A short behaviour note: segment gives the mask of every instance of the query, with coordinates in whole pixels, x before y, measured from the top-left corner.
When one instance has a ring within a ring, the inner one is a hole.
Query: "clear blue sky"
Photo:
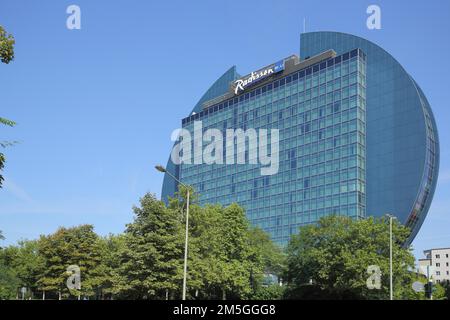
[[[397,58],[419,83],[430,101],[437,121],[441,142],[441,167],[438,187],[430,212],[414,244],[416,254],[430,247],[450,246],[450,155],[447,147],[450,136],[449,44],[450,24],[450,1],[210,1],[96,1],[66,0],[44,1],[0,0],[0,24],[16,37],[16,60],[9,65],[0,64],[0,116],[15,120],[18,124],[14,129],[0,128],[1,140],[19,140],[20,144],[6,150],[8,160],[5,172],[5,186],[0,192],[0,228],[8,239],[2,244],[11,244],[22,238],[35,238],[39,235],[55,231],[57,227],[91,223],[99,234],[119,233],[132,218],[132,207],[146,191],[160,194],[162,176],[153,169],[154,164],[166,162],[171,147],[170,136],[210,84],[234,63],[242,74],[299,52],[299,35],[303,27],[303,17],[307,18],[307,31],[331,30],[356,34],[379,44]],[[366,9],[369,4],[379,4],[382,11],[382,30],[366,29]],[[66,9],[71,3],[81,6],[82,30],[67,30],[66,25]]]

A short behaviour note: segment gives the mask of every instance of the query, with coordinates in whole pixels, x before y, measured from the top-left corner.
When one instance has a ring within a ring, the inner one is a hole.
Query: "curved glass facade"
[[[313,32],[301,34],[301,56],[313,55],[332,47],[337,52],[343,52],[355,47],[362,48],[367,55],[367,215],[379,216],[388,213],[394,214],[403,224],[413,228],[409,243],[413,240],[424,220],[430,205],[436,185],[439,165],[439,148],[436,125],[429,105],[423,93],[414,80],[394,58],[379,46],[367,40],[353,35],[335,32]]]
[[[285,71],[238,94],[230,94],[230,83],[239,78],[234,66],[221,76],[205,94],[188,117],[182,120],[182,127],[193,132],[193,122],[201,120],[205,129],[210,128],[278,128],[280,132],[280,171],[272,176],[261,176],[257,165],[201,165],[187,164],[175,165],[169,160],[167,169],[185,183],[193,185],[200,194],[200,203],[219,203],[226,205],[236,201],[245,207],[249,220],[269,233],[276,242],[285,244],[299,226],[316,222],[322,215],[337,214],[358,218],[370,215],[379,217],[389,212],[412,229],[410,242],[416,235],[428,211],[436,184],[439,161],[439,147],[436,127],[430,107],[421,89],[396,60],[380,47],[362,38],[347,34],[332,32],[312,32],[301,35],[301,62],[315,60],[311,65],[295,72]],[[178,186],[168,177],[164,177],[162,199],[172,196]],[[331,49],[335,57],[316,62],[317,56]]]
[[[433,195],[437,182],[437,177],[439,166],[439,144],[435,121],[429,104],[425,96],[419,86],[414,82],[417,88],[421,100],[426,124],[426,151],[423,175],[417,198],[412,211],[405,224],[413,230],[410,239],[414,238],[423,222],[429,209]]]

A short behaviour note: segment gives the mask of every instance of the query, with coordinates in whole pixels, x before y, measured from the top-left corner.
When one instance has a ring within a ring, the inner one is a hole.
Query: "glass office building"
[[[169,159],[167,169],[185,183],[193,186],[200,195],[200,204],[219,203],[226,205],[236,201],[243,206],[251,223],[267,231],[277,243],[286,244],[292,234],[301,226],[315,222],[321,217],[333,214],[349,216],[356,219],[390,213],[411,228],[410,242],[417,233],[429,208],[436,184],[439,158],[439,151],[436,127],[430,107],[421,89],[394,58],[378,46],[364,39],[351,35],[332,32],[302,33],[300,55],[283,59],[281,69],[237,91],[236,80],[249,78],[240,76],[233,67],[220,77],[203,96],[188,116],[181,121],[182,127],[192,132],[196,121],[202,121],[203,129],[268,129],[275,128],[279,130],[279,169],[275,175],[261,175],[259,164],[182,164],[176,165]],[[163,200],[177,192],[177,184],[167,175],[164,179],[162,194]],[[247,149],[245,159],[250,158]]]

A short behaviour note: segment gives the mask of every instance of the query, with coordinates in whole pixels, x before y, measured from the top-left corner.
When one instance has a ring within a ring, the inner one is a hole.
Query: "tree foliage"
[[[3,125],[9,126],[11,127],[15,125],[15,122],[12,121],[7,119],[3,118],[0,117],[0,124]],[[1,151],[0,154],[0,172],[3,170],[4,166],[6,160],[4,155]],[[4,148],[8,146],[12,145],[16,142],[4,141],[0,141],[0,147]],[[0,173],[0,188],[2,187],[2,183],[4,179],[2,175]]]
[[[189,189],[191,202],[189,208],[189,237],[187,275],[187,299],[387,299],[389,295],[389,226],[387,220],[370,218],[356,221],[349,218],[335,216],[323,218],[317,224],[301,228],[299,234],[292,237],[286,251],[274,244],[266,233],[259,228],[251,227],[242,207],[236,204],[225,207],[218,205],[199,206],[197,194]],[[74,299],[79,296],[94,299],[180,299],[182,293],[187,197],[187,188],[180,188],[180,193],[170,200],[168,206],[151,194],[145,194],[140,200],[139,205],[133,208],[134,218],[123,234],[101,237],[96,234],[90,224],[71,228],[60,228],[56,232],[33,241],[21,241],[16,245],[0,249],[0,298],[15,298],[21,286],[28,288],[28,297],[39,298],[45,291],[45,297],[52,299]],[[414,270],[414,259],[409,249],[403,246],[409,231],[398,223],[393,224],[394,244],[393,248],[394,294],[395,299],[425,299],[424,294],[413,292],[411,284],[421,278]],[[67,267],[71,265],[79,265],[81,272],[81,290],[69,290],[66,285],[68,276]],[[381,274],[381,289],[371,289],[367,288],[367,268],[372,265],[380,266]],[[444,298],[445,290],[439,286],[435,286],[434,299]],[[281,280],[284,285],[280,286],[277,280]]]
[[[262,248],[276,252],[266,242],[272,243],[268,237],[262,237],[260,232],[260,245],[253,247],[252,234],[257,232],[251,230],[243,209],[235,203],[225,208],[218,205],[209,205],[202,207],[197,204],[197,195],[190,188],[187,295],[190,299],[223,298],[251,298],[253,291],[254,283],[261,279],[264,271],[272,268],[263,264],[272,259],[267,258],[268,252],[263,253]],[[178,195],[170,200],[169,207],[149,193],[140,200],[140,206],[134,208],[135,220],[127,226],[124,236],[125,244],[119,254],[120,266],[116,275],[116,294],[121,297],[151,299],[181,298],[183,275],[187,189],[181,187]]]
[[[292,298],[303,297],[303,292],[311,290],[311,296],[317,295],[325,298],[380,299],[389,299],[389,226],[387,221],[383,219],[379,220],[372,218],[358,220],[337,216],[331,216],[321,219],[317,225],[311,225],[301,228],[299,234],[292,237],[288,247],[288,271],[285,276],[289,284],[288,296]],[[394,284],[394,298],[399,299],[407,298],[411,293],[414,274],[414,259],[410,249],[403,246],[409,234],[407,229],[396,222],[393,226],[393,262]],[[370,275],[366,272],[371,265],[379,266],[381,270],[381,286],[380,290],[367,288],[367,280]]]
[[[11,269],[14,270],[14,275],[16,279],[16,285],[19,287],[25,287],[29,289],[30,297],[38,290],[38,281],[43,271],[44,266],[43,259],[38,250],[38,241],[34,240],[21,240],[17,246],[11,246],[3,249],[1,253],[4,264]]]
[[[134,207],[135,218],[133,222],[127,225],[124,238],[125,244],[120,253],[120,263],[117,286],[118,292],[123,296],[130,298],[153,299],[162,298],[166,295],[166,290],[173,291],[177,289],[182,278],[181,271],[182,241],[179,219],[176,211],[166,208],[163,202],[158,200],[151,194],[146,194],[140,201],[140,207]]]
[[[17,295],[17,290],[19,286],[19,280],[15,274],[13,269],[5,264],[0,256],[0,300],[5,299],[14,299]]]
[[[39,243],[39,254],[43,257],[44,263],[44,268],[39,280],[37,282],[40,290],[46,292],[57,293],[66,298],[80,295],[83,296],[92,296],[96,294],[98,289],[102,284],[100,280],[103,276],[102,272],[101,247],[99,238],[93,230],[93,225],[81,225],[81,226],[70,228],[60,228],[53,234],[46,236],[41,236]],[[80,268],[82,284],[80,291],[76,290],[69,290],[66,285],[67,279],[70,275],[66,269],[72,265],[76,265]]]
[[[10,62],[14,59],[14,49],[15,41],[14,37],[10,34],[7,33],[5,29],[1,26],[0,27],[0,58],[1,62],[8,64]]]
[[[8,64],[10,62],[14,59],[14,46],[15,42],[14,37],[6,32],[2,26],[0,26],[0,60],[4,63]],[[16,125],[13,121],[0,117],[0,125],[12,126]],[[4,169],[5,157],[3,153],[0,152],[0,172]],[[4,148],[9,145],[13,144],[12,142],[4,141],[0,141],[0,146]],[[2,185],[3,177],[0,173],[0,188]]]

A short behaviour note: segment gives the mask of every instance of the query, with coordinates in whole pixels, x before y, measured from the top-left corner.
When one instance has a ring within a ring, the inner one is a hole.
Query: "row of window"
[[[364,100],[365,96],[365,87],[359,83],[358,86],[355,78],[355,82],[351,82],[352,87],[351,90],[352,94],[350,94],[350,88],[348,87],[348,97],[347,94],[347,90],[338,90],[316,97],[305,99],[304,92],[298,92],[295,90],[288,90],[291,92],[286,92],[286,90],[280,91],[278,94],[274,93],[261,98],[249,103],[240,103],[232,109],[225,109],[220,112],[209,115],[200,116],[196,117],[196,121],[201,119],[206,122],[210,119],[216,119],[220,121],[233,116],[236,118],[238,113],[245,114],[247,113],[247,118],[257,118],[257,117],[274,111],[293,108],[292,114],[295,114],[295,107],[298,103],[299,112],[307,111],[313,108],[332,103],[342,99],[343,108],[345,108],[349,100],[353,102],[355,93],[359,93]],[[183,122],[183,125],[187,125],[193,122],[188,123]],[[359,87],[358,91],[354,90]]]
[[[328,63],[323,62],[304,70],[300,71],[282,78],[262,87],[255,89],[250,92],[244,94],[211,107],[201,112],[184,119],[183,120],[183,124],[196,120],[197,120],[207,114],[223,110],[225,108],[230,107],[239,102],[242,102],[271,90],[292,82],[311,74],[313,70],[317,67],[317,71],[321,70],[320,69],[320,65],[327,65]],[[356,52],[354,57],[358,56],[358,51],[364,54],[359,50],[357,49],[351,52]],[[334,63],[330,65],[331,67]]]
[[[338,152],[339,156],[334,160],[327,160],[332,157],[327,157],[325,152],[317,153],[312,156],[306,156],[291,160],[284,160],[279,162],[279,170],[277,174],[272,176],[271,179],[280,179],[280,181],[285,181],[319,175],[357,167],[364,172],[365,166],[365,160],[363,156],[356,156],[354,151],[350,157],[346,151]],[[191,184],[200,181],[223,179],[220,181],[230,182],[228,177],[235,175],[235,181],[240,182],[260,177],[260,171],[261,165],[241,164],[229,165],[197,165],[193,164],[189,165],[184,164],[181,176],[182,179],[192,178]],[[281,177],[283,173],[287,177]]]
[[[279,205],[287,205],[285,213],[289,213],[306,211],[312,209],[320,209],[335,206],[351,204],[356,204],[365,205],[365,193],[353,191],[349,192],[343,192],[339,189],[334,195],[332,195],[335,190],[326,187],[324,192],[314,194],[308,191],[296,192],[296,197],[289,201],[280,194],[269,195],[266,189],[254,190],[244,192],[236,193],[233,195],[228,194],[222,197],[210,198],[214,199],[222,201],[212,203],[231,203],[237,201],[243,205],[248,209],[266,208]],[[204,204],[211,203],[209,202],[202,199],[200,203]],[[351,190],[355,190],[355,184],[350,184]],[[262,197],[258,198],[259,192],[263,193]],[[345,189],[349,191],[349,187]],[[254,201],[256,198],[259,201]]]
[[[309,223],[318,221],[322,217],[330,215],[336,215],[358,217],[364,217],[364,209],[362,206],[352,205],[346,205],[344,206],[339,206],[316,210],[305,211],[301,213],[283,213],[282,209],[272,208],[272,212],[268,211],[254,210],[248,210],[247,214],[252,223],[257,226],[267,230],[274,227],[287,226],[298,223]],[[277,216],[273,215],[273,211],[277,212]]]
[[[293,197],[291,196],[290,202],[297,200],[304,200],[313,199],[321,197],[342,194],[357,190],[362,192],[366,191],[364,185],[360,180],[357,184],[357,180],[341,181],[324,185],[316,186],[309,186],[309,179],[304,179],[303,181],[295,183],[288,183],[256,188],[252,187],[251,181],[244,184],[233,184],[226,187],[215,190],[214,188],[209,189],[207,194],[206,192],[203,196],[215,196],[230,193],[232,194],[239,193],[241,197],[246,198],[244,197],[250,198],[249,193],[252,199],[259,197],[263,197],[272,196],[286,192],[297,191],[296,195]],[[279,199],[280,203],[283,199]],[[227,188],[229,188],[228,193]]]
[[[211,116],[201,117],[195,121],[201,120],[205,128],[209,127],[231,127],[242,126],[253,120],[250,124],[269,124],[277,120],[288,119],[300,113],[309,112],[305,115],[301,115],[308,118],[299,118],[299,120],[304,122],[309,120],[309,116],[313,120],[342,111],[356,107],[358,105],[365,111],[365,89],[360,86],[358,91],[356,83],[348,92],[344,90],[338,90],[326,95],[321,95],[320,97],[293,99],[287,103],[282,100],[289,100],[283,98],[279,100],[279,103],[270,103],[252,108],[243,106],[237,107],[231,112],[218,113]],[[193,122],[183,123],[183,127],[188,127],[193,126]],[[220,124],[221,120],[225,123]]]
[[[436,263],[436,267],[440,267],[442,265],[440,263]],[[446,262],[446,267],[449,267],[449,262]]]
[[[229,129],[232,128],[251,128],[264,126],[281,129],[316,120],[323,120],[319,123],[325,124],[325,120],[334,118],[333,122],[345,121],[356,117],[358,113],[363,114],[365,110],[365,100],[359,94],[347,99],[338,100],[333,103],[323,104],[306,108],[303,103],[292,105],[284,109],[272,111],[272,108],[264,106],[249,113],[243,111],[239,114],[230,115],[226,116],[202,119],[202,126],[204,131],[211,128]],[[194,130],[194,122],[182,127],[188,130]],[[336,115],[341,115],[342,118],[336,118]],[[360,119],[364,121],[363,115]]]

